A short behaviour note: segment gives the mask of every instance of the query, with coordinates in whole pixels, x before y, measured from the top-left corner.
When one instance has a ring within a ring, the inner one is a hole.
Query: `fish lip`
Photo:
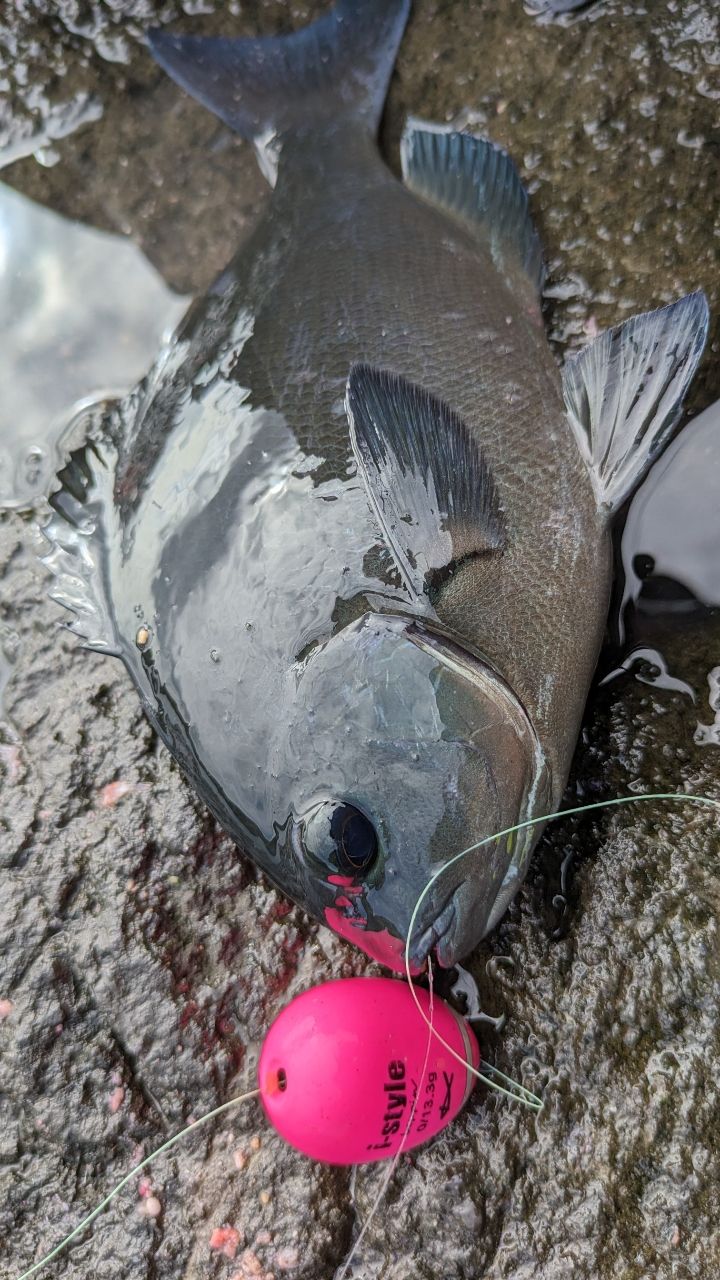
[[[434,948],[441,967],[446,968],[452,967],[455,958],[447,959],[453,953],[448,948],[457,920],[457,891],[450,898],[431,924],[413,944],[409,952],[410,964],[422,968],[430,953]]]
[[[435,948],[437,960],[440,967],[447,970],[452,969],[462,957],[458,955],[456,939],[456,927],[458,923],[458,915],[456,911],[450,924],[438,941]]]

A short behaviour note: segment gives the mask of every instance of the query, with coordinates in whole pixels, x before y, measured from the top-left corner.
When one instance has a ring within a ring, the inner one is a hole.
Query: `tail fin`
[[[333,10],[309,26],[287,36],[246,39],[230,39],[174,36],[157,29],[147,34],[153,57],[183,89],[191,94],[240,134],[254,142],[259,152],[269,139],[290,130],[320,129],[342,117],[355,119],[373,133],[377,129],[395,59],[409,11],[410,0],[339,0]]]

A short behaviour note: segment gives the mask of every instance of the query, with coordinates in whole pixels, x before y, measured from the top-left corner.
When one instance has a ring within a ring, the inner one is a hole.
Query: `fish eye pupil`
[[[336,844],[340,861],[344,867],[352,872],[367,870],[375,858],[377,851],[377,838],[373,825],[365,815],[351,805],[343,805],[336,809],[331,821],[331,834]]]

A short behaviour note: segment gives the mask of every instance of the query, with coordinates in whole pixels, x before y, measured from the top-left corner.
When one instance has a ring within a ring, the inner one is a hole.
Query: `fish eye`
[[[330,828],[331,835],[335,843],[341,868],[354,874],[367,871],[374,861],[377,853],[378,844],[376,832],[370,820],[359,810],[348,804],[344,804],[335,809],[331,819]]]

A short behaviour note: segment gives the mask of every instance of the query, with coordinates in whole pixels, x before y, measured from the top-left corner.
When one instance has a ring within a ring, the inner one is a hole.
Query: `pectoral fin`
[[[396,374],[364,365],[353,366],[348,382],[346,404],[354,453],[370,499],[405,584],[417,597],[428,591],[438,573],[469,557],[497,553],[504,545],[503,522],[493,477],[479,447],[459,415],[434,394]]]
[[[618,508],[632,492],[675,431],[684,398],[705,345],[708,325],[708,304],[703,291],[697,291],[664,308],[637,316],[602,334],[577,355],[567,361],[563,371],[563,390],[569,419],[590,472],[599,504],[611,512]]]

